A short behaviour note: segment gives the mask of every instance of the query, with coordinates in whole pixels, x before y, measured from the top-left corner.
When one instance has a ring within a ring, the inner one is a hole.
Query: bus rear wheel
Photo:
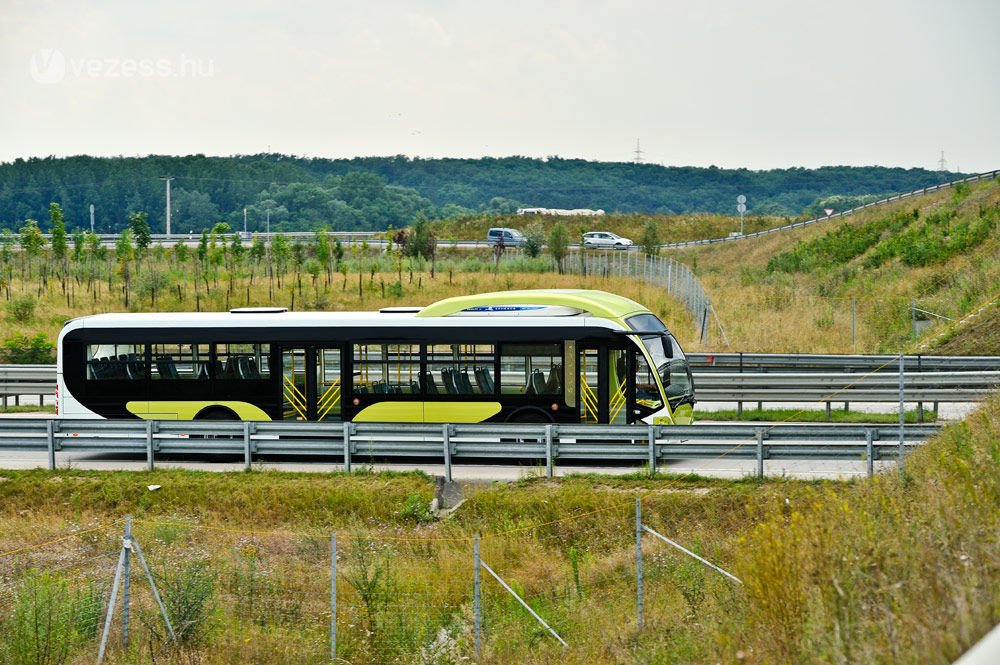
[[[549,424],[553,422],[552,418],[541,409],[529,408],[525,408],[514,413],[505,421],[509,424],[521,425],[536,424]],[[522,436],[510,439],[502,439],[502,441],[516,443],[545,444],[544,434],[542,437]]]
[[[240,419],[231,409],[215,406],[217,407],[209,407],[201,411],[195,416],[194,420],[199,421],[235,421]],[[206,434],[197,438],[212,439],[229,439],[242,438],[234,435]]]

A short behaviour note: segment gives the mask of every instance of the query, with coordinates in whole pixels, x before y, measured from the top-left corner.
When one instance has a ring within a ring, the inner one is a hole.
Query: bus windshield
[[[644,346],[657,373],[660,378],[672,409],[685,402],[692,402],[693,392],[693,383],[688,362],[680,346],[671,334],[664,335],[646,335],[641,338]]]

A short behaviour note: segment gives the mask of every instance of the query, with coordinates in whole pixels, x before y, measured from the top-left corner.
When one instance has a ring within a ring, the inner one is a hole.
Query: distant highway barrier
[[[996,178],[1000,175],[1000,170],[993,170],[961,179],[895,195],[844,211],[836,212],[830,215],[762,230],[746,234],[738,234],[725,237],[679,242],[661,245],[661,248],[669,249],[737,241],[802,227],[840,217],[848,216],[872,207],[883,205],[916,196],[923,195],[950,188],[960,184],[969,183]]]
[[[940,431],[938,424],[898,425],[788,424],[769,425],[728,423],[684,426],[511,424],[413,424],[213,421],[68,420],[52,418],[0,419],[0,450],[46,452],[50,471],[56,469],[58,453],[89,453],[145,456],[148,470],[153,470],[156,456],[221,454],[242,457],[246,469],[263,456],[288,456],[338,459],[349,472],[353,465],[382,461],[418,459],[445,465],[445,477],[450,481],[452,464],[490,460],[512,460],[518,463],[544,463],[549,478],[558,462],[610,462],[643,465],[652,473],[663,463],[679,460],[735,459],[756,461],[756,476],[764,477],[764,460],[866,461],[870,476],[876,460],[893,460]]]
[[[748,372],[731,371],[738,354],[720,354],[721,365],[708,365],[706,354],[692,355],[696,396],[698,402],[768,402],[773,403],[812,402],[827,403],[827,411],[831,402],[882,403],[900,401],[898,367],[893,367],[884,360],[896,364],[896,358],[887,356],[811,356],[746,354]],[[961,403],[979,401],[988,393],[1000,387],[1000,365],[996,357],[962,357],[926,356],[904,360],[904,401],[912,403],[935,402]],[[10,395],[18,402],[20,395],[38,395],[40,405],[44,396],[53,394],[55,389],[55,367],[50,365],[0,365],[0,394],[6,409]],[[919,371],[923,366],[990,368],[971,371]],[[839,367],[841,371],[786,371],[790,368],[813,370],[820,366]],[[763,371],[770,367],[781,371]]]

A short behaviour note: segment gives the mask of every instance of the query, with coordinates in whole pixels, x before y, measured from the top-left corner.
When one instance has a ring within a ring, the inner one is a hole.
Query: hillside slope
[[[672,255],[694,266],[709,292],[733,349],[765,352],[890,353],[917,348],[918,342],[937,336],[948,319],[958,320],[1000,295],[1000,182],[994,180],[876,208],[847,219],[734,243],[677,251]],[[980,326],[961,326],[949,339],[950,348],[973,354],[996,352],[989,315]],[[721,335],[714,336],[711,348],[721,347]]]

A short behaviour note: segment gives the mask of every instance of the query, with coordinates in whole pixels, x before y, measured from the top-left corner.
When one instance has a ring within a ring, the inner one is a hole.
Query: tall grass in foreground
[[[472,659],[472,535],[481,535],[481,557],[571,644],[565,650],[491,579],[483,575],[483,663],[575,663],[744,662],[760,663],[951,662],[1000,618],[1000,510],[1000,397],[994,397],[964,423],[953,426],[907,458],[905,475],[890,470],[867,482],[727,481],[665,476],[529,478],[515,484],[470,486],[466,501],[450,518],[432,519],[422,508],[434,493],[431,479],[419,475],[154,472],[0,471],[0,553],[46,541],[50,543],[0,558],[0,642],[22,633],[23,606],[29,569],[51,570],[70,593],[110,581],[121,542],[119,518],[128,513],[155,575],[189,637],[181,647],[168,647],[144,582],[132,580],[137,606],[131,649],[125,652],[112,640],[111,663],[322,663],[328,655],[330,532],[338,534],[338,654],[351,663],[459,663]],[[737,574],[747,586],[735,584],[652,539],[644,539],[646,626],[636,626],[633,500],[642,497],[644,523]],[[92,631],[66,637],[72,663],[91,662],[97,647]],[[78,537],[55,540],[80,528]]]

